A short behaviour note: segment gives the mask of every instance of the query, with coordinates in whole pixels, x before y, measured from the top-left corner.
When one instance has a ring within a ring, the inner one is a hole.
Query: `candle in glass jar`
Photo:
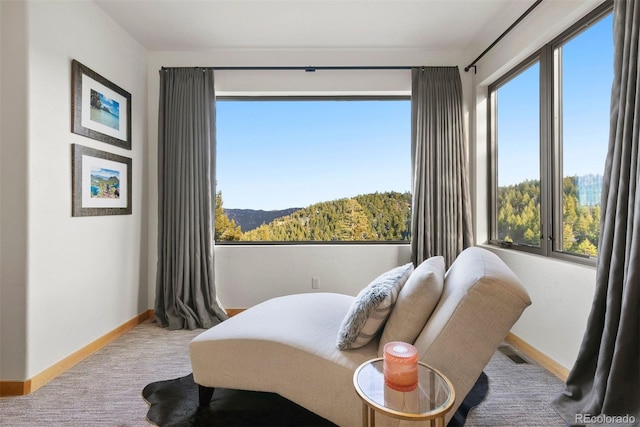
[[[414,390],[418,384],[418,361],[417,350],[413,345],[403,342],[395,341],[385,344],[383,352],[383,371],[385,383],[387,386],[395,390],[404,392]]]

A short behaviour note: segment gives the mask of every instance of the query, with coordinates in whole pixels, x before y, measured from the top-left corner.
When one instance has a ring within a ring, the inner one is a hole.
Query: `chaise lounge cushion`
[[[353,301],[354,297],[340,294],[328,293],[308,293],[275,298],[261,303],[198,335],[190,344],[191,361],[195,382],[206,386],[247,390],[274,392],[342,426],[360,426],[360,403],[353,387],[353,373],[360,364],[377,356],[377,338],[359,350],[341,351],[335,347],[336,336],[341,322]]]
[[[445,266],[444,258],[440,256],[435,256],[424,261],[413,271],[400,292],[394,308],[389,317],[382,334],[379,345],[378,354],[382,357],[384,345],[389,342],[398,341],[413,343],[431,315],[441,296],[444,284]]]
[[[384,273],[373,280],[368,286],[361,290],[350,307],[340,327],[337,340],[337,348],[341,350],[360,348],[370,342],[373,337],[377,335],[392,312],[401,289],[413,271],[413,263],[407,263]]]

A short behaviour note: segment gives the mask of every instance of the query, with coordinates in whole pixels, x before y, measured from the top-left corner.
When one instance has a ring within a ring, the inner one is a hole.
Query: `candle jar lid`
[[[387,355],[395,358],[406,359],[410,360],[413,359],[417,359],[417,349],[412,345],[405,342],[397,341],[393,341],[384,345],[383,351],[385,356]]]

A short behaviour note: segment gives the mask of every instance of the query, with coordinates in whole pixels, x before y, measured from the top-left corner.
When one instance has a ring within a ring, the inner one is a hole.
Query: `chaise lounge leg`
[[[208,407],[214,392],[214,388],[202,386],[203,385],[198,385],[199,395],[199,407]]]

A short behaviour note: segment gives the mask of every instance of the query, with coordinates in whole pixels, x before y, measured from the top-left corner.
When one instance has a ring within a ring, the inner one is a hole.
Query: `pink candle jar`
[[[395,390],[405,392],[414,390],[418,384],[418,359],[417,350],[413,345],[403,342],[395,341],[385,344],[383,352],[383,371],[385,383],[387,386]]]

